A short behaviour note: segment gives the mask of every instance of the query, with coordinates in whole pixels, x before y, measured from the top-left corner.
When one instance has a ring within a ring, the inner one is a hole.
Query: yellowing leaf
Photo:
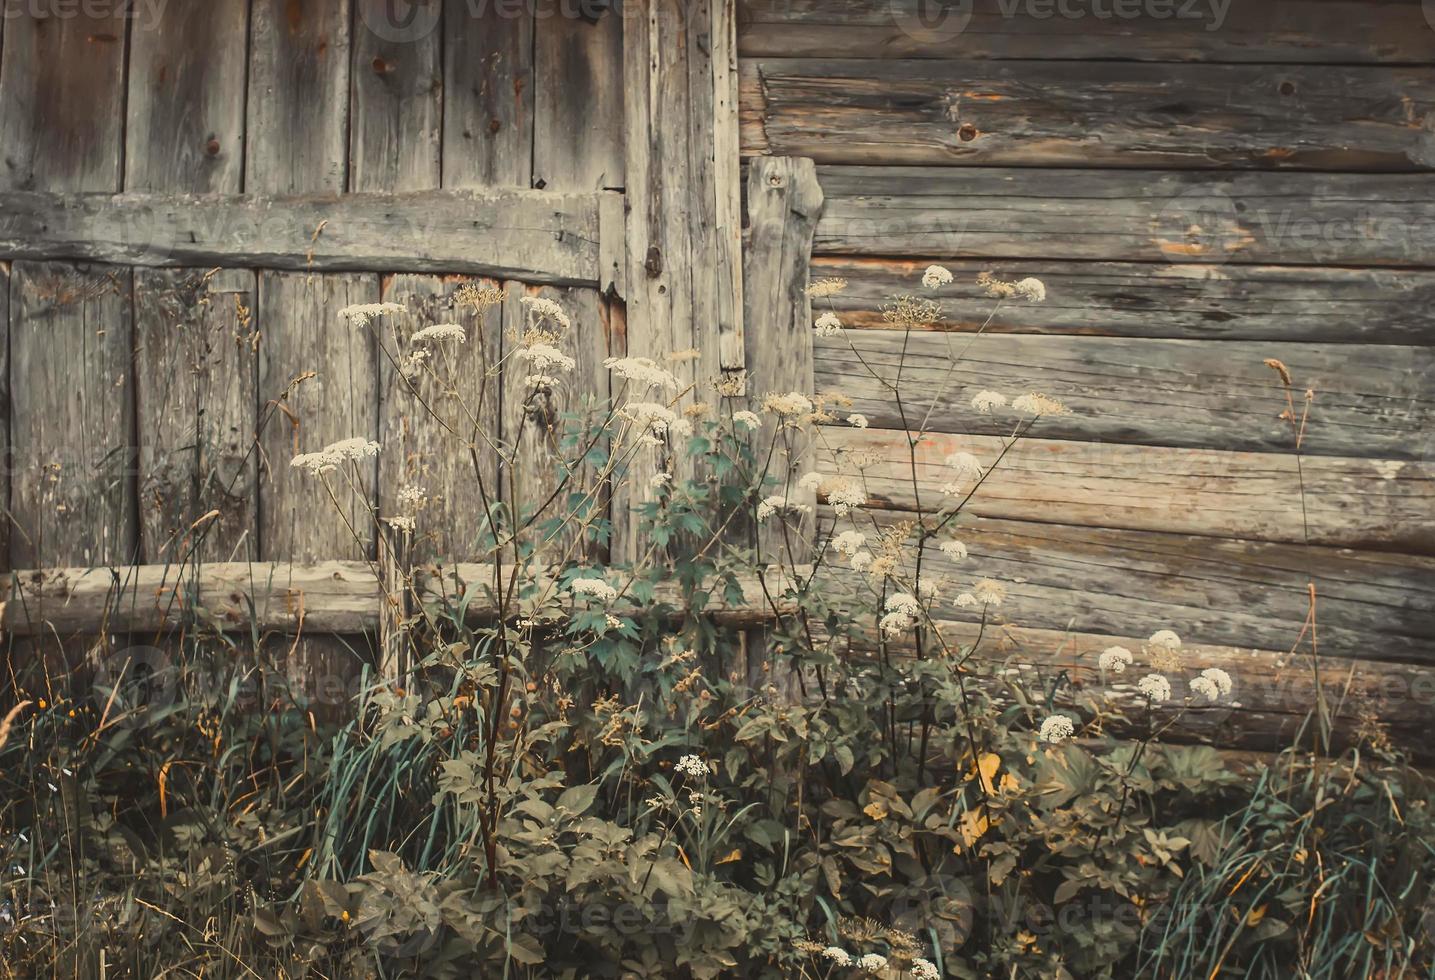
[[[1001,765],[1001,757],[994,753],[986,753],[979,757],[976,766],[976,774],[980,776],[981,783],[984,790],[988,795],[995,795],[995,785],[992,779]]]
[[[985,814],[978,811],[968,811],[961,816],[958,828],[963,840],[954,847],[954,851],[958,853],[965,849],[969,849],[986,833],[990,826],[989,821]]]
[[[742,850],[735,848],[727,855],[719,859],[716,864],[720,865],[737,861],[742,858]]]
[[[1246,923],[1247,927],[1253,927],[1259,924],[1264,917],[1267,907],[1265,903],[1250,910],[1246,917]]]
[[[865,814],[875,821],[880,821],[886,818],[889,812],[885,803],[880,800],[874,800],[865,807],[863,811]]]

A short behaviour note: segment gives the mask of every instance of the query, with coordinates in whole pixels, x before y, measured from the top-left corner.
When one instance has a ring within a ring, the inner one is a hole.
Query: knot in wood
[[[662,274],[663,268],[662,256],[660,250],[655,246],[649,246],[645,256],[644,267],[650,277],[654,278]]]

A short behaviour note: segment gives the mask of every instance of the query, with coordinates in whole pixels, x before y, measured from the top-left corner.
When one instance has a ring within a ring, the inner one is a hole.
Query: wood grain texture
[[[257,552],[258,450],[256,444],[258,335],[254,321],[256,276],[249,271],[158,270],[135,270],[135,369],[137,429],[140,453],[138,490],[141,552],[148,562],[229,561]]]
[[[974,393],[988,388],[1012,395],[1037,390],[1066,403],[1070,414],[1044,417],[1031,434],[1039,437],[1182,447],[1287,452],[1293,448],[1292,430],[1279,416],[1286,408],[1285,395],[1265,358],[1279,358],[1290,368],[1299,392],[1312,387],[1316,394],[1302,447],[1305,454],[1401,460],[1427,459],[1433,450],[1431,382],[1435,351],[1417,347],[1230,341],[1217,344],[1180,340],[1012,335],[981,336],[968,345],[969,338],[945,333],[871,330],[815,339],[817,387],[845,392],[854,399],[854,409],[880,428],[903,427],[886,383],[897,381],[914,396],[906,411],[918,420],[929,412],[931,431],[1003,435],[1012,432],[1016,415],[979,413],[969,403]]]
[[[1204,340],[1306,340],[1327,343],[1435,345],[1435,272],[1420,270],[1142,263],[851,258],[833,256],[813,260],[813,278],[838,277],[848,279],[848,288],[820,304],[838,312],[845,327],[884,329],[881,307],[895,295],[916,292],[940,301],[944,310],[931,329],[969,332],[1097,335]],[[984,271],[1009,282],[1035,276],[1045,283],[1048,296],[1043,303],[995,302],[975,280]],[[924,269],[937,261],[953,272],[954,283],[931,290],[919,285]]]
[[[533,187],[557,191],[587,191],[622,187],[624,181],[622,59],[623,13],[602,9],[594,22],[577,16],[575,5],[556,4],[548,15],[536,18],[534,44],[534,112]]]
[[[206,4],[167,3],[158,5],[156,23],[137,22],[132,33],[125,118],[125,189],[131,191],[175,191],[197,193],[237,193],[242,190],[247,46],[238,42],[248,31],[248,4],[243,0],[216,0]]]
[[[492,187],[532,187],[534,136],[534,9],[528,4],[493,3],[474,5],[468,0],[446,0],[444,10],[444,57],[443,186],[453,188]]]
[[[436,23],[441,0],[396,3],[392,0],[354,0],[356,7],[353,48],[351,120],[349,130],[349,189],[356,191],[405,191],[437,189],[441,184],[441,145],[443,109],[442,37]]]
[[[1427,68],[1344,66],[1151,65],[1112,61],[908,61],[766,58],[742,63],[743,151],[750,154],[809,156],[821,163],[908,165],[977,165],[1426,171],[1435,166],[1435,109],[1435,79]]]
[[[764,393],[811,393],[814,389],[812,310],[807,291],[812,239],[824,202],[811,160],[784,158],[754,159],[749,167],[746,199],[749,229],[745,256],[744,283],[746,362],[749,366],[748,383],[754,408],[760,407]],[[809,466],[807,436],[789,427],[779,433],[770,414],[755,437],[755,445],[782,447],[770,461],[769,471],[791,503],[811,508],[815,495],[793,485]],[[759,539],[763,554],[786,553],[787,561],[807,562],[808,555],[793,543],[801,537],[782,533],[781,526],[760,527]],[[792,514],[786,520],[810,531],[811,520]]]
[[[1318,544],[1435,555],[1435,467],[1427,463],[1308,455],[1299,464],[1291,454],[1233,452],[1022,438],[1003,454],[1008,440],[993,436],[926,434],[916,442],[916,488],[907,436],[899,431],[828,426],[820,430],[816,463],[823,472],[850,473],[861,458],[863,483],[874,505],[897,510],[935,509],[945,500],[940,489],[955,479],[944,459],[958,451],[973,453],[991,471],[963,510],[975,516],[1295,543]],[[973,480],[957,481],[963,494],[975,485]]]
[[[1130,260],[1143,262],[1359,265],[1429,267],[1435,250],[1435,207],[1427,191],[1429,177],[1394,174],[1248,173],[1083,170],[1079,169],[850,167],[827,166],[817,172],[828,201],[815,246],[818,254],[1054,259]]]
[[[0,560],[7,571],[10,567],[10,542],[13,531],[13,518],[11,506],[12,460],[11,450],[12,446],[11,423],[12,406],[11,397],[12,388],[10,366],[10,339],[11,328],[9,312],[11,284],[11,265],[0,261],[0,452],[7,465],[0,466],[0,498],[5,504],[5,513],[0,516]],[[3,43],[3,24],[0,24],[0,43]]]
[[[572,372],[557,372],[562,382],[559,386],[535,388],[525,383],[532,366],[519,359],[506,361],[502,421],[505,467],[503,495],[516,522],[533,528],[525,538],[534,542],[541,560],[551,564],[598,559],[600,550],[594,534],[595,523],[608,520],[606,492],[591,464],[570,465],[580,453],[589,428],[601,425],[607,416],[609,377],[603,361],[609,354],[597,293],[590,289],[555,290],[508,283],[504,315],[507,336],[521,337],[533,319],[521,303],[525,295],[557,301],[572,321],[572,328],[564,332],[556,346],[577,362]],[[575,446],[563,446],[563,439],[570,431],[584,441]],[[550,520],[569,525],[561,529],[543,527]],[[607,451],[608,440],[602,439],[597,448]]]
[[[0,194],[0,255],[39,258],[71,257],[150,266],[215,264],[227,266],[313,270],[372,270],[509,275],[543,283],[596,284],[598,280],[598,222],[596,194],[568,195],[526,191],[474,192],[428,192],[377,194],[200,197],[170,194],[66,195],[26,192]]]
[[[249,193],[343,192],[346,180],[350,63],[351,0],[252,0],[247,110],[245,188]]]
[[[12,270],[10,309],[11,444],[11,510],[15,526],[10,541],[11,568],[57,564],[91,565],[128,562],[134,558],[136,539],[131,294],[129,271],[59,264],[16,262]]]
[[[464,285],[498,287],[496,282],[404,275],[385,281],[384,301],[404,304],[409,312],[376,320],[384,348],[379,358],[381,398],[380,512],[384,517],[406,514],[417,517],[417,528],[409,552],[419,561],[473,560],[489,554],[488,505],[500,500],[498,453],[503,335],[501,306],[491,306],[480,316],[472,307],[454,303],[455,292]],[[409,339],[421,327],[444,323],[458,324],[467,331],[464,343],[447,341],[429,346],[432,354],[417,372],[406,378],[401,370],[404,358],[416,349]],[[404,486],[423,488],[428,499],[415,515],[397,501]]]
[[[1277,63],[1398,64],[1435,62],[1435,39],[1418,4],[1347,2],[1343,0],[1272,0],[1225,5],[1176,3],[1139,10],[1134,16],[1112,15],[1114,9],[1093,4],[1069,5],[1076,17],[1062,16],[1054,4],[976,0],[969,4],[933,4],[917,0],[741,0],[739,51],[746,58],[766,57],[1127,60],[1165,62],[1195,61]]]
[[[952,600],[979,578],[998,579],[1007,589],[1007,598],[993,612],[999,624],[1090,633],[1145,636],[1163,627],[1204,643],[1282,651],[1294,648],[1309,610],[1308,583],[1316,586],[1319,651],[1323,655],[1432,664],[1429,637],[1435,629],[1435,559],[1367,551],[997,519],[970,516],[955,527],[955,535],[969,547],[969,558],[957,562],[929,548],[923,572],[945,582],[938,617],[971,622],[978,620],[981,607],[961,609]],[[882,525],[911,517],[906,513],[869,511],[861,519]],[[832,521],[831,511],[821,508],[820,520]],[[1308,636],[1300,649],[1309,653]]]
[[[36,16],[37,6],[20,0],[4,0],[3,50],[0,54],[0,189],[111,192],[121,189],[124,130],[124,79],[127,21],[121,4],[97,5],[92,9],[69,8],[69,16]]]
[[[353,487],[341,473],[331,474],[329,482],[348,522],[347,527],[318,477],[291,467],[290,460],[299,453],[318,451],[330,443],[354,437],[377,440],[379,409],[377,359],[373,334],[342,321],[338,312],[348,305],[379,302],[378,276],[359,274],[306,275],[298,273],[264,272],[259,275],[258,322],[263,333],[259,375],[260,414],[268,416],[260,437],[264,454],[260,477],[259,555],[263,559],[311,561],[372,558],[374,493],[378,462],[371,459],[358,463]],[[315,375],[296,384],[295,379],[308,371]],[[272,401],[283,406],[273,413],[266,412]]]

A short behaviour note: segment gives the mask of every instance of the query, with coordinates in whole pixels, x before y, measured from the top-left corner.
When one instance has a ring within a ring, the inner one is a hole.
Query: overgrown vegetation
[[[382,326],[397,310],[371,306],[344,311],[353,330],[373,330],[404,376],[449,394],[428,408],[458,446],[499,452],[505,493],[471,453],[488,520],[474,550],[492,562],[482,582],[421,573],[395,587],[404,671],[386,679],[364,674],[361,698],[336,722],[314,711],[263,638],[195,630],[142,656],[96,643],[100,672],[12,678],[20,701],[0,746],[0,946],[4,976],[207,977],[1418,977],[1432,969],[1428,879],[1435,867],[1429,785],[1372,732],[1336,759],[1293,749],[1263,762],[1164,740],[1187,712],[1236,698],[1242,679],[1184,665],[1181,640],[1162,624],[1130,624],[1147,642],[1101,653],[1102,687],[1078,688],[1061,672],[993,645],[1005,586],[984,577],[960,538],[964,509],[1011,446],[1064,407],[1038,393],[905,391],[902,365],[865,365],[906,418],[916,512],[891,520],[865,507],[867,457],[836,452],[834,472],[807,474],[812,447],[832,425],[865,425],[837,393],[775,392],[749,403],[740,378],[705,393],[679,382],[670,364],[614,358],[612,403],[579,405],[563,396],[571,327],[556,303],[529,298],[526,323],[476,381],[453,376],[445,346],[465,342],[462,327],[435,324],[398,344]],[[958,396],[1011,422],[996,460],[954,453],[932,493],[915,460],[930,403]],[[358,438],[295,458],[343,511],[375,446]],[[484,385],[521,378],[525,416],[557,419],[504,443],[477,430]],[[401,512],[370,515],[395,554],[422,553],[429,487],[400,492]],[[622,568],[609,563],[608,497],[643,513],[640,560]],[[898,329],[921,329],[937,315],[931,300],[903,296],[884,311]],[[1041,283],[983,280],[998,302],[1040,300]],[[501,297],[469,287],[456,302],[479,315]],[[521,470],[538,454],[551,459],[546,483]],[[549,488],[514,508],[515,487]],[[524,451],[523,438],[545,439],[544,455]],[[830,310],[816,329],[843,329]]]

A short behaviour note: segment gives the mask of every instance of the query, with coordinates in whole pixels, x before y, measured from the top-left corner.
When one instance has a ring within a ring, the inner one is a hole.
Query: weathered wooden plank
[[[1070,414],[1044,417],[1032,433],[1037,437],[1256,451],[1291,451],[1293,431],[1279,416],[1286,408],[1286,396],[1264,358],[1278,358],[1290,368],[1300,393],[1310,387],[1316,392],[1302,447],[1303,453],[1405,460],[1427,458],[1435,446],[1432,391],[1435,351],[1419,347],[1231,341],[1216,344],[1182,340],[1012,335],[983,336],[975,340],[947,333],[871,330],[815,339],[817,389],[841,390],[854,399],[854,409],[880,428],[903,427],[887,384],[898,380],[912,395],[906,411],[913,426],[930,411],[931,431],[1003,435],[1011,433],[1017,417],[1008,410],[986,415],[971,407],[970,396],[985,388],[1015,395],[1037,390],[1065,402]]]
[[[356,8],[353,49],[351,120],[349,134],[349,189],[356,191],[405,191],[437,189],[441,183],[441,134],[443,111],[442,33],[438,28],[441,0],[354,0]]]
[[[121,189],[124,130],[124,78],[127,19],[123,3],[69,7],[68,16],[46,14],[37,5],[18,0],[4,0],[4,47],[0,55],[0,189],[111,192]]]
[[[1435,165],[1435,123],[1426,124],[1422,109],[1435,99],[1435,79],[1427,68],[1340,66],[1151,65],[1109,61],[902,61],[769,58],[742,63],[743,152],[809,157],[821,163],[859,164],[1156,167],[1426,171]]]
[[[264,272],[259,275],[258,317],[264,334],[259,374],[260,414],[268,417],[260,436],[264,456],[260,477],[259,554],[263,559],[308,561],[371,558],[374,528],[373,506],[377,464],[372,458],[357,465],[357,482],[351,486],[343,474],[331,474],[329,481],[347,524],[340,516],[318,477],[289,466],[293,457],[351,437],[377,440],[379,405],[375,338],[366,328],[352,327],[337,315],[345,306],[379,302],[378,276],[357,274],[306,275],[298,273]]]
[[[385,347],[379,358],[381,397],[380,512],[384,517],[415,516],[417,524],[410,551],[417,560],[470,560],[490,554],[487,512],[500,499],[498,455],[502,343],[502,306],[493,304],[480,313],[471,305],[455,302],[455,291],[462,286],[499,288],[494,280],[469,281],[419,276],[396,276],[385,283],[385,301],[404,304],[409,311],[375,321]],[[409,338],[422,327],[446,323],[462,326],[467,334],[464,342],[445,341],[429,345],[432,354],[407,377],[403,372],[404,361],[416,348]],[[403,487],[422,488],[427,499],[417,510],[398,501]]]
[[[529,363],[516,358],[506,361],[502,410],[502,428],[505,460],[504,495],[514,520],[533,529],[524,538],[535,543],[543,561],[555,564],[596,558],[600,550],[590,530],[595,521],[608,519],[605,490],[592,466],[583,463],[568,469],[578,450],[561,445],[565,432],[565,416],[582,416],[583,432],[604,422],[608,409],[608,372],[603,363],[609,353],[596,291],[589,289],[554,290],[508,283],[504,310],[505,334],[520,339],[535,321],[520,301],[529,295],[558,302],[573,324],[554,345],[577,362],[572,372],[547,372],[561,378],[560,386],[530,387],[525,378],[535,373]],[[544,523],[560,519],[566,526],[560,530],[547,530]],[[542,326],[552,330],[551,320]]]
[[[622,188],[624,179],[622,61],[622,12],[599,8],[595,20],[583,19],[571,5],[560,4],[536,20],[534,43],[534,112],[533,187],[550,190],[583,191]]]
[[[256,283],[252,271],[144,270],[135,271],[135,370],[137,431],[140,448],[138,493],[141,552],[149,562],[226,561],[252,554],[257,547],[258,450],[254,442],[257,418],[257,353],[260,337],[253,319]]]
[[[1319,650],[1323,655],[1432,664],[1431,636],[1435,634],[1435,559],[1378,552],[986,518],[970,516],[955,526],[954,535],[968,546],[969,558],[956,562],[933,548],[927,550],[923,575],[942,585],[938,617],[971,622],[980,618],[980,607],[961,609],[953,600],[977,579],[991,578],[1006,586],[1006,599],[992,613],[997,624],[1104,634],[1145,635],[1164,627],[1206,643],[1285,651],[1295,647],[1309,610],[1309,583],[1316,587]],[[866,511],[860,519],[881,525],[911,518],[909,513]],[[831,512],[823,507],[820,519],[831,522]],[[1309,652],[1309,635],[1301,641],[1301,651]]]
[[[764,394],[795,392],[807,394],[814,390],[812,311],[807,291],[812,238],[823,207],[823,195],[810,159],[766,158],[752,161],[748,175],[747,204],[749,229],[744,274],[746,363],[750,365],[747,385],[757,408]],[[791,427],[779,430],[770,415],[757,438],[758,446],[778,445],[779,451],[770,458],[769,473],[790,501],[810,508],[815,494],[796,485],[796,481],[809,466],[807,438]],[[763,554],[784,553],[789,562],[807,562],[805,550],[793,545],[797,538],[778,527],[764,528],[760,537]],[[799,526],[812,524],[792,516]]]
[[[468,0],[446,0],[444,10],[444,39],[443,187],[532,187],[533,170],[534,110],[534,9],[526,4],[493,3],[474,5]]]
[[[1004,438],[927,433],[915,445],[915,485],[907,435],[899,431],[831,426],[821,430],[816,463],[823,473],[851,473],[860,458],[863,484],[874,504],[896,510],[935,509],[945,500],[940,490],[956,476],[944,460],[957,451],[973,453],[990,472],[963,510],[976,516],[1286,542],[1383,549],[1435,555],[1435,467],[1426,462],[1306,456],[1299,462],[1289,453],[1247,453],[1021,438],[1003,455]],[[965,493],[974,484],[958,480]]]
[[[132,361],[131,279],[128,270],[19,262],[13,265],[10,308],[11,446],[11,513],[15,525],[10,542],[10,567],[36,567],[48,564],[88,565],[133,560],[136,538],[133,444],[134,432]]]
[[[885,328],[881,307],[896,295],[918,293],[940,301],[944,311],[930,327],[938,330],[1123,336],[1204,340],[1307,340],[1316,342],[1427,345],[1435,343],[1435,271],[1228,265],[1032,261],[1002,262],[822,257],[812,263],[813,278],[840,277],[849,281],[846,289],[821,304],[836,311],[847,328]],[[985,270],[1008,282],[1036,276],[1046,284],[1046,300],[1040,304],[1013,302],[995,303],[975,281]],[[919,285],[924,269],[934,261],[941,261],[954,275],[954,283],[933,290]]]
[[[1435,250],[1435,205],[1427,191],[1429,177],[1392,174],[1242,173],[971,168],[818,167],[827,202],[815,247],[819,254],[1157,261],[1220,263],[1369,265],[1430,267]]]
[[[740,5],[739,52],[745,57],[1033,59],[1248,62],[1313,64],[1430,63],[1435,60],[1435,38],[1418,3],[1376,3],[1321,0],[1267,0],[1257,3],[1178,3],[1123,7],[1092,4],[1057,5],[1042,1],[979,0],[961,4],[935,4],[917,0],[846,0],[839,4],[817,0],[744,0]]]
[[[242,189],[247,46],[236,41],[247,36],[248,4],[242,0],[218,0],[205,4],[157,4],[154,23],[139,22],[132,33],[125,121],[125,189],[131,191],[177,191],[197,193],[239,193]]]
[[[12,460],[11,409],[10,334],[11,330],[9,311],[11,280],[11,265],[0,260],[0,452],[5,460]],[[0,560],[7,571],[10,567],[10,541],[13,531],[13,510],[11,502],[11,474],[13,463],[0,468],[0,498],[5,504],[5,513],[0,516]],[[3,24],[0,24],[0,44],[3,44]]]
[[[313,270],[353,269],[507,275],[554,284],[596,284],[598,280],[598,222],[596,194],[567,195],[522,191],[482,192],[444,191],[397,194],[196,197],[187,195],[61,195],[26,192],[0,193],[0,255],[33,258],[74,257],[148,266],[214,264],[228,266]]]
[[[349,0],[252,0],[247,111],[245,190],[251,193],[279,194],[312,191],[342,192],[345,188],[349,90],[351,10]]]

